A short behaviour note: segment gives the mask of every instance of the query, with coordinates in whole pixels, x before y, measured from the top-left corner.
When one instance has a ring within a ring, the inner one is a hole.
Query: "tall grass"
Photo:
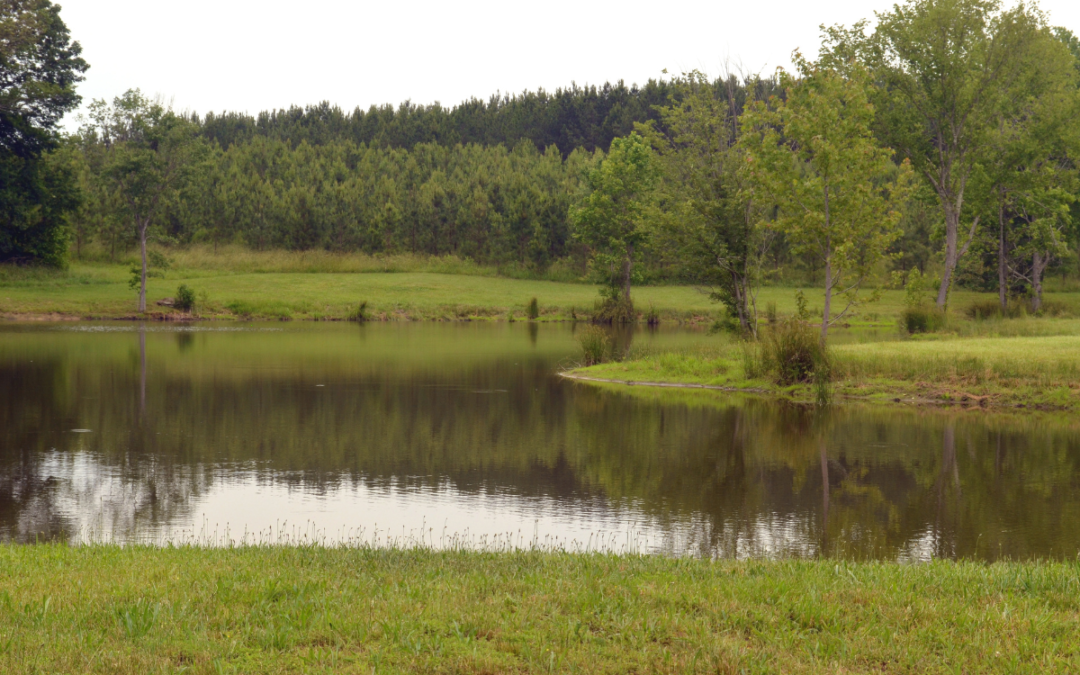
[[[760,353],[764,371],[772,373],[780,385],[789,385],[814,381],[820,378],[828,378],[829,354],[827,347],[822,344],[818,333],[808,325],[790,318],[763,332]]]
[[[271,250],[259,251],[236,245],[215,247],[204,245],[192,245],[187,247],[171,248],[166,251],[174,269],[210,271],[227,271],[231,273],[355,273],[420,272],[570,282],[582,282],[582,273],[567,262],[558,262],[542,270],[515,263],[498,265],[484,264],[452,255],[436,256],[407,253],[395,253],[379,255],[325,251],[320,249],[303,251]],[[108,256],[91,255],[83,257],[85,261],[110,262]],[[121,262],[135,261],[135,254],[128,252],[117,259]]]
[[[599,326],[591,325],[586,327],[578,334],[577,339],[582,349],[585,367],[606,362],[611,358],[614,347],[611,334]]]
[[[884,378],[912,382],[994,385],[1027,385],[1045,387],[1070,387],[1080,385],[1080,335],[1033,338],[983,338],[922,342],[890,342],[836,346],[835,369],[839,377],[854,379]]]

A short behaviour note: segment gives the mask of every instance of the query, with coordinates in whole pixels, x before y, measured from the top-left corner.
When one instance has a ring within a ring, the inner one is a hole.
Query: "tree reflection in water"
[[[461,506],[460,513],[505,512],[524,522],[540,517],[552,532],[571,520],[583,529],[633,517],[650,536],[650,551],[711,556],[817,556],[894,559],[938,557],[1074,557],[1080,549],[1080,499],[1073,488],[1080,464],[1080,430],[1069,420],[840,405],[823,410],[710,393],[618,387],[599,389],[562,380],[553,373],[576,356],[576,344],[568,327],[519,323],[515,326],[378,325],[289,328],[285,330],[117,330],[90,332],[41,327],[0,331],[0,537],[12,541],[97,537],[139,541],[196,521],[209,505],[230,503],[214,496],[259,486],[284,491],[275,519],[294,519],[302,502],[335,503],[353,493],[372,500],[393,498],[408,513],[441,504]],[[667,344],[714,338],[661,332],[619,337],[623,341],[667,340]],[[213,516],[241,530],[241,518],[223,507]],[[463,532],[477,523],[452,522],[449,530]]]

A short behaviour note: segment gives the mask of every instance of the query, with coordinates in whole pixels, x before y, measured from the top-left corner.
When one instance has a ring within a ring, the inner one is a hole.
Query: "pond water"
[[[802,557],[831,555],[857,559],[998,558],[1075,558],[1080,552],[1080,425],[1067,419],[843,404],[823,411],[740,395],[620,386],[595,387],[562,379],[556,374],[578,356],[571,325],[499,324],[279,324],[183,326],[73,323],[0,325],[0,540],[14,542],[53,540],[207,544],[303,542],[489,547],[540,547],[729,557]],[[692,347],[716,338],[689,330],[642,331],[621,338],[645,349]]]

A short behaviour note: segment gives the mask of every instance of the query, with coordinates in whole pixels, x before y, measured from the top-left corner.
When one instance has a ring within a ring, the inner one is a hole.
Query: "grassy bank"
[[[832,395],[844,398],[989,407],[1032,407],[1050,409],[1071,409],[1080,406],[1080,319],[1029,319],[961,323],[958,332],[939,335],[838,344],[832,345]],[[780,385],[759,370],[755,346],[729,341],[713,347],[691,351],[647,354],[621,362],[607,363],[572,371],[572,376],[640,384],[659,383],[753,390],[804,401],[816,399],[813,384]]]
[[[404,255],[379,257],[312,252],[261,252],[197,247],[169,252],[171,266],[162,277],[150,278],[148,289],[149,313],[158,319],[180,314],[156,302],[174,295],[180,283],[194,289],[197,299],[195,314],[202,319],[347,319],[366,301],[366,315],[375,320],[414,319],[454,320],[471,319],[525,319],[528,302],[536,296],[540,307],[540,320],[564,320],[589,316],[598,297],[596,286],[575,282],[577,271],[555,267],[540,277],[523,269],[490,267],[455,258],[428,258]],[[137,294],[128,287],[130,260],[118,262],[75,262],[64,272],[0,266],[0,317],[135,318]],[[655,309],[665,321],[712,322],[720,309],[702,289],[684,286],[647,286],[634,289],[634,300],[639,313]],[[875,325],[892,328],[903,306],[903,292],[885,291],[881,301],[867,306],[850,321],[855,326]],[[796,308],[794,288],[765,288],[760,292],[758,307],[775,306],[779,314],[792,314]],[[952,298],[957,317],[972,303],[993,296],[958,291]],[[1060,305],[1080,315],[1080,293],[1051,294]],[[807,289],[811,312],[821,303],[813,289]]]
[[[520,673],[574,672],[765,673],[884,672],[894,673],[1021,672],[1075,672],[1080,666],[1080,570],[1075,563],[992,564],[940,562],[910,565],[836,562],[713,562],[697,560],[546,553],[488,553],[261,547],[218,549],[42,545],[0,547],[0,671],[7,673],[66,672],[101,673],[369,673],[373,672]]]

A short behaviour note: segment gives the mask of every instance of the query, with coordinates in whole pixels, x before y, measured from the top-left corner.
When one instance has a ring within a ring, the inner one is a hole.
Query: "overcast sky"
[[[179,110],[249,112],[329,101],[345,109],[405,101],[451,105],[473,96],[485,98],[497,91],[508,92],[622,80],[632,83],[696,68],[715,75],[728,63],[762,74],[789,63],[790,51],[799,47],[809,56],[816,54],[819,24],[850,23],[892,6],[892,2],[762,0],[757,2],[551,0],[544,2],[513,2],[486,0],[375,2],[335,0],[264,1],[226,0],[57,0],[73,37],[81,43],[91,68],[79,90],[85,100],[111,98],[131,87],[167,97]],[[1047,0],[1041,4],[1053,23],[1080,32],[1080,0]]]

